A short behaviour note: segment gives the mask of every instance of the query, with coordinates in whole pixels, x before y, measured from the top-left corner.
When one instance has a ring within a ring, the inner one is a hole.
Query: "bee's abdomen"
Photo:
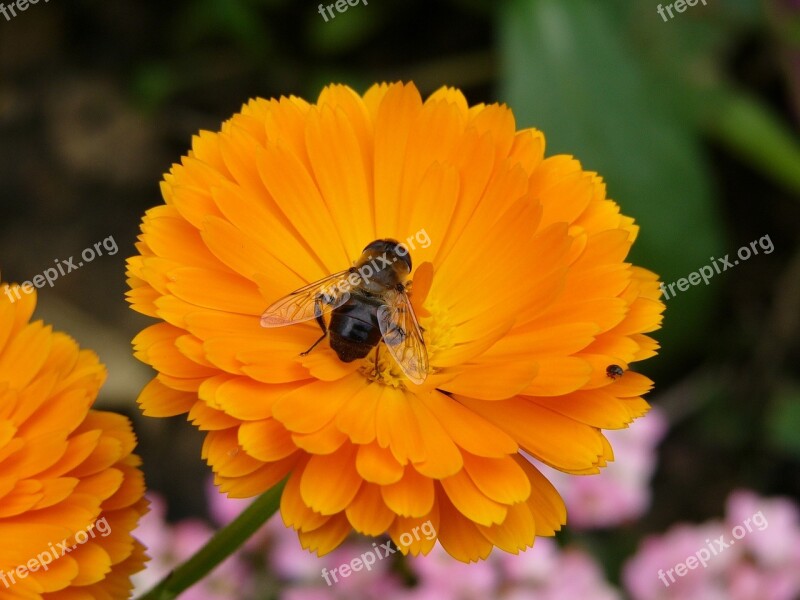
[[[352,342],[344,338],[338,336],[332,335],[331,340],[331,346],[341,361],[347,363],[351,362],[355,360],[365,358],[369,353],[375,344]]]
[[[373,336],[376,327],[369,323],[355,317],[347,315],[341,315],[337,318],[335,315],[331,323],[331,329],[335,331],[340,336],[352,342],[361,343],[369,343],[371,335]]]
[[[374,346],[378,344],[381,338],[380,330],[378,326],[374,308],[362,303],[350,302],[333,311],[330,324],[331,346],[343,362],[351,362],[357,359],[366,357]]]

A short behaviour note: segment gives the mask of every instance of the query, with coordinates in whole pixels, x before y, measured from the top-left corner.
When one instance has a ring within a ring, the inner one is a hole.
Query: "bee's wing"
[[[327,313],[347,302],[350,296],[347,290],[351,287],[347,281],[350,271],[346,270],[331,275],[301,288],[278,300],[268,307],[261,317],[261,326],[269,328],[289,325],[314,319],[317,315],[315,304],[319,303],[320,314]]]
[[[421,329],[418,323],[410,301],[407,294],[403,292],[391,292],[386,299],[386,304],[380,307],[377,314],[379,327],[386,345],[395,360],[409,379],[416,384],[420,384],[426,379],[428,371],[428,357]]]

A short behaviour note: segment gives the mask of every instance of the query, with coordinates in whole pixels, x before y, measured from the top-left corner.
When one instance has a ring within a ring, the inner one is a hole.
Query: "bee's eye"
[[[371,252],[386,255],[393,255],[402,260],[407,266],[410,273],[412,269],[412,263],[408,248],[396,240],[389,238],[376,240],[366,246],[363,251],[364,253]]]
[[[410,254],[406,249],[402,247],[398,244],[398,246],[395,250],[395,252],[406,264],[408,268],[409,274],[412,270],[412,262]],[[401,250],[398,252],[397,250]]]
[[[378,246],[382,244],[382,240],[376,240],[365,246],[362,252],[366,252],[372,250],[379,250]]]
[[[412,270],[412,262],[409,250],[407,246],[394,240],[386,240],[388,249],[392,253],[398,258],[402,260],[407,266],[409,274]]]

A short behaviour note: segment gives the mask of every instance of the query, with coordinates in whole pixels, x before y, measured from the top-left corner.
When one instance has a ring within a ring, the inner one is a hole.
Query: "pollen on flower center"
[[[429,356],[434,358],[437,353],[452,348],[455,344],[455,323],[449,310],[434,298],[428,298],[425,304],[425,308],[431,315],[420,319],[420,324],[424,331],[424,337]]]
[[[385,346],[381,343],[365,358],[362,361],[362,365],[359,370],[368,380],[396,388],[404,388],[405,377],[400,368],[392,358]],[[378,354],[378,361],[376,366],[375,357],[376,351]]]
[[[453,324],[447,309],[437,302],[431,300],[424,306],[431,315],[419,319],[429,359],[434,360],[437,353],[451,348],[455,345],[453,333]],[[407,379],[404,374],[383,343],[362,360],[362,365],[359,370],[367,379],[395,388],[405,388]],[[376,369],[375,356],[378,351],[378,361]],[[431,366],[429,373],[433,371]]]

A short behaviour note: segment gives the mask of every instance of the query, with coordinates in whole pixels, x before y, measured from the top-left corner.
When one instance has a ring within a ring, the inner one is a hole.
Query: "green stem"
[[[211,540],[188,560],[171,572],[148,592],[140,596],[138,600],[171,600],[200,580],[235,551],[278,510],[283,489],[285,484],[285,480],[260,496],[251,504],[233,521],[214,535]]]

